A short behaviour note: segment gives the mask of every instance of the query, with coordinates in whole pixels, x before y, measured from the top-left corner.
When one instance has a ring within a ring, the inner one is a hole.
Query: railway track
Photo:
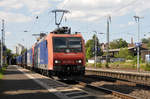
[[[86,74],[101,76],[110,77],[124,80],[129,81],[134,83],[139,84],[150,86],[150,72],[131,72],[127,71],[129,72],[125,71],[113,70],[101,69],[87,68],[86,69]]]
[[[130,95],[119,92],[111,90],[106,88],[94,86],[83,82],[79,82],[80,85],[84,86],[97,90],[104,91],[105,93],[112,94],[112,95],[121,99],[138,99],[138,98]]]
[[[105,85],[99,85],[102,86],[109,89],[114,90],[115,88],[115,90],[120,92],[120,91],[127,94],[131,94],[130,95],[138,97],[140,99],[150,99],[150,72],[144,72],[128,71],[123,71],[111,70],[99,69],[95,70],[97,69],[94,69],[90,70],[86,70],[86,75],[93,75],[97,77],[94,77],[94,79],[99,78],[104,80],[104,78],[106,82],[107,81],[115,82],[113,85],[113,83],[110,85],[106,83]]]
[[[46,76],[43,76],[41,74],[42,78],[38,78],[40,81],[46,83],[46,85],[51,86],[50,89],[54,88],[55,90],[50,91],[56,93],[61,97],[66,97],[63,99],[150,99],[149,96],[144,97],[144,98],[140,96],[140,93],[138,97],[137,92],[135,92],[135,95],[126,93],[125,92],[129,89],[127,88],[132,89],[132,87],[130,88],[130,86],[135,86],[137,85],[134,83],[129,83],[127,82],[114,79],[110,79],[110,78],[105,79],[105,77],[100,78],[96,76],[92,77],[87,76],[83,78],[77,80],[77,83],[72,83],[74,82],[68,83],[62,81],[50,79],[47,76],[46,79],[42,79]],[[124,87],[128,87],[124,90],[124,92],[121,91],[124,89],[116,87],[115,86],[117,85],[113,84],[114,82],[118,84],[119,85],[129,85]],[[38,76],[37,75],[37,73],[35,77],[39,77],[40,77],[38,73]],[[109,82],[111,82],[111,84],[111,86],[110,87],[108,81]],[[102,83],[106,85],[101,85]],[[149,91],[148,94],[150,93]],[[33,73],[32,75],[34,75]],[[108,82],[106,82],[107,80]],[[61,83],[58,83],[59,82]],[[93,82],[95,83],[92,83]],[[117,90],[114,90],[115,89]]]
[[[95,80],[98,81],[96,79],[90,79],[92,78],[90,77],[91,78],[85,77],[83,78],[77,79],[77,83],[75,84],[74,85],[80,88],[82,86],[85,88],[89,88],[91,92],[92,90],[101,91],[105,93],[106,93],[115,97],[115,99],[141,99],[134,96],[120,92],[119,91],[111,90],[111,89],[99,86],[97,86],[91,83],[91,82],[93,82]],[[92,80],[93,80],[93,81],[90,81]]]
[[[106,94],[108,91],[108,93],[118,97],[121,97],[121,99],[150,99],[150,86],[142,85],[141,85],[134,83],[118,79],[104,77],[87,75],[83,78],[82,79],[78,79],[79,83],[80,83],[85,86],[92,88],[94,88],[98,90],[106,91]]]

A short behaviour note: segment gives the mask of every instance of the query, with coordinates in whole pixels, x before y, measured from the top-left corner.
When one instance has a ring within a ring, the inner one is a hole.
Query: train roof
[[[48,34],[47,38],[48,36],[57,37],[82,37],[82,35],[80,34]]]
[[[83,39],[82,35],[80,34],[82,33],[76,32],[73,34],[71,34],[71,28],[65,27],[60,27],[62,28],[58,28],[46,35],[45,35],[41,38],[34,44],[33,44],[32,48],[36,47],[35,46],[43,41],[53,37],[81,37]]]

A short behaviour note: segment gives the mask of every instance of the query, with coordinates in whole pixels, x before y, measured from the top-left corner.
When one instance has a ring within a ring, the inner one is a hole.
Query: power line
[[[65,8],[67,3],[72,0],[67,0],[62,7],[63,10]]]
[[[135,0],[127,4],[116,9],[114,11],[112,10],[114,12],[118,12],[127,7],[130,5],[132,5],[132,4],[137,2],[138,1],[140,0]]]

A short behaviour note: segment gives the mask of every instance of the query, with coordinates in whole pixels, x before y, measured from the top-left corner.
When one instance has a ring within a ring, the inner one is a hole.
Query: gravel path
[[[58,97],[51,93],[47,90],[35,82],[31,79],[30,79],[21,72],[17,70],[14,66],[9,66],[5,72],[4,74],[4,78],[0,81],[0,99],[59,99]]]

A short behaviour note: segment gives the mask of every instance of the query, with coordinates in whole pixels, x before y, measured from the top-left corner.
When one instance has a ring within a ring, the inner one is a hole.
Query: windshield
[[[67,45],[66,38],[59,37],[55,37],[53,40],[54,48],[67,48]]]
[[[69,52],[81,52],[82,51],[82,47],[81,38],[79,37],[53,37],[53,46],[54,52],[66,52],[64,51],[69,50]]]

